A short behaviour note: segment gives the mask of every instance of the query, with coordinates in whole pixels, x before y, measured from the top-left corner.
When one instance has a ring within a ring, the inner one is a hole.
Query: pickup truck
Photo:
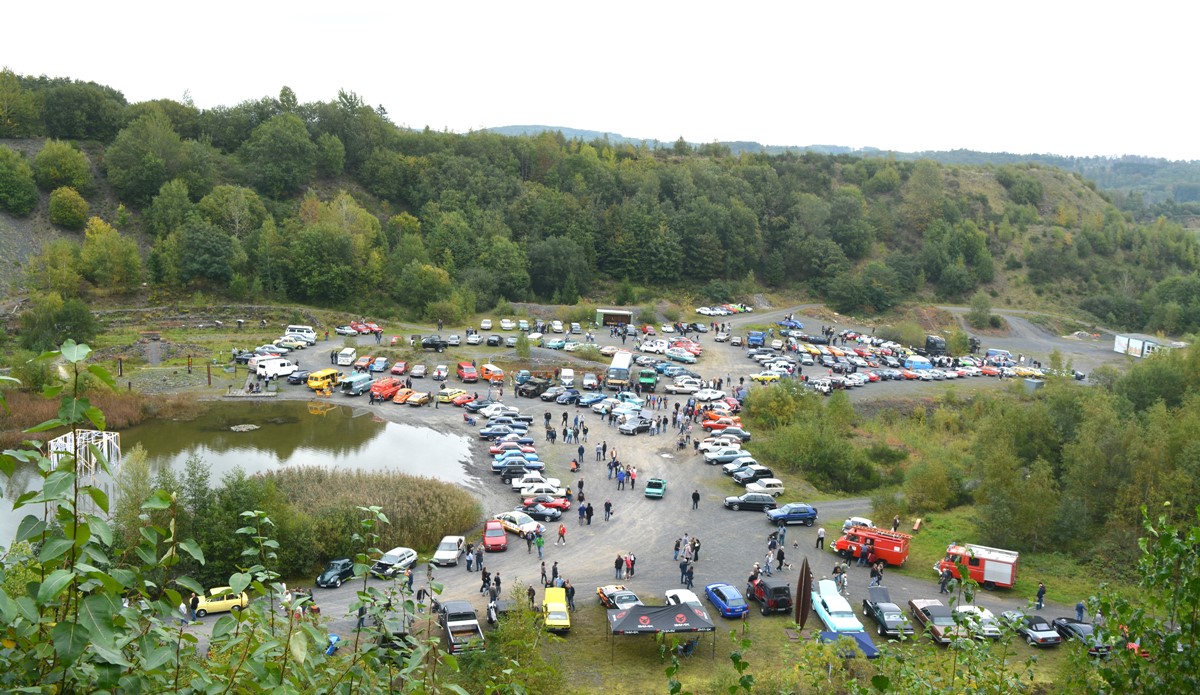
[[[448,650],[453,654],[460,654],[467,651],[482,651],[485,645],[484,636],[475,611],[471,604],[466,601],[457,600],[440,603],[438,620],[444,631]]]
[[[448,341],[447,341],[440,336],[435,334],[426,336],[421,339],[421,348],[424,350],[435,350],[440,353],[449,347]]]

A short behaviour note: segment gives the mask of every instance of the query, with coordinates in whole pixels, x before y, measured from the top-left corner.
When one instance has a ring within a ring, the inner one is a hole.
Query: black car
[[[709,327],[705,324],[704,324],[694,322],[687,325],[686,327],[689,332],[705,333],[709,332]]]
[[[904,634],[910,636],[914,634],[914,628],[901,608],[892,602],[888,590],[884,587],[868,587],[868,598],[863,600],[862,609],[864,615],[873,619],[878,625],[878,635],[888,637],[899,637]]]
[[[497,403],[498,401],[491,399],[483,399],[470,402],[463,406],[465,410],[474,413],[490,405]]]
[[[502,343],[502,339],[500,335],[492,334],[487,338],[486,345],[492,347],[499,347]]]
[[[761,577],[746,585],[746,598],[760,603],[760,613],[765,616],[771,613],[790,613],[793,606],[790,586],[786,580],[778,580],[767,577]]]
[[[576,403],[580,397],[581,393],[578,389],[570,388],[560,393],[555,400],[556,403],[564,405],[571,405]]]
[[[777,503],[774,497],[768,494],[754,493],[746,493],[742,495],[734,497],[726,497],[724,501],[724,506],[729,509],[736,511],[744,509],[748,510],[763,511],[776,508]]]
[[[523,512],[535,520],[542,521],[559,521],[563,513],[558,509],[547,507],[539,503],[529,505],[520,505],[515,508],[515,511]]]
[[[1059,617],[1052,620],[1052,627],[1066,640],[1077,640],[1087,645],[1089,656],[1096,657],[1104,657],[1110,655],[1112,647],[1104,642],[1102,638],[1094,629],[1094,625],[1067,617]]]
[[[562,386],[551,386],[540,395],[540,399],[544,401],[551,401],[556,400],[558,396],[566,392],[566,388]]]
[[[287,382],[294,385],[305,384],[310,374],[310,370],[297,370],[287,377]]]
[[[719,431],[722,436],[727,435],[736,437],[744,443],[751,441],[751,434],[740,427],[728,427]]]
[[[239,364],[247,364],[251,358],[256,356],[256,352],[243,350],[238,352],[234,357],[235,362]]]
[[[735,472],[732,477],[735,483],[744,486],[750,483],[766,478],[774,477],[772,470],[766,466],[758,465],[749,465]]]
[[[316,586],[324,588],[335,588],[339,587],[347,580],[353,577],[354,573],[353,562],[350,558],[341,558],[330,561],[323,572],[316,578],[315,582]]]
[[[629,419],[618,427],[618,431],[622,434],[635,435],[641,432],[648,432],[653,424],[652,420],[644,417],[638,416]]]

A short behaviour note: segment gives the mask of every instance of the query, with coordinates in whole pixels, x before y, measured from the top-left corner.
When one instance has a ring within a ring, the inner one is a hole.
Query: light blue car
[[[543,346],[549,349],[562,350],[565,346],[565,339],[553,339],[551,340],[546,340]]]
[[[591,393],[586,393],[579,398],[577,405],[581,407],[587,406],[591,406],[605,399],[606,397],[602,392],[593,392]]]
[[[527,461],[535,461],[539,460],[538,454],[534,452],[523,452],[519,450],[508,450],[495,455],[494,456],[494,461],[501,461],[512,458],[515,459],[523,459]]]
[[[625,391],[615,395],[614,398],[622,403],[632,405],[640,408],[644,407],[645,403],[644,399],[643,399],[633,392]]]
[[[817,590],[812,592],[812,604],[814,611],[829,631],[840,633],[863,632],[864,628],[846,599],[839,594],[835,583],[831,580],[819,580]]]

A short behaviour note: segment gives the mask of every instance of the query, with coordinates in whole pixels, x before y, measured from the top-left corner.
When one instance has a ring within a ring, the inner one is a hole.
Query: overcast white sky
[[[186,90],[201,109],[276,94],[288,84],[302,101],[333,100],[341,87],[356,92],[401,125],[461,131],[501,125],[538,124],[606,131],[639,138],[688,141],[745,140],[775,145],[827,144],[909,151],[955,149],[1079,155],[1142,155],[1199,160],[1195,47],[1200,5],[1188,2],[837,2],[494,2],[317,2],[83,3],[15,3],[5,9],[0,64],[15,71],[96,81],[120,89],[130,101],[181,97]]]

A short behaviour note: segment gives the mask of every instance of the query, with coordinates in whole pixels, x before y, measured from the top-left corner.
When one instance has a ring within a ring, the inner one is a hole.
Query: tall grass
[[[107,430],[119,430],[152,418],[187,419],[197,416],[207,406],[186,395],[152,395],[95,390],[91,390],[86,395],[90,402],[105,413]],[[33,435],[22,433],[27,429],[57,416],[60,403],[57,399],[47,399],[40,395],[21,391],[10,391],[5,394],[10,409],[6,412],[0,411],[0,446],[9,447],[29,439],[48,439],[58,435],[57,430]]]
[[[434,548],[443,535],[463,533],[478,524],[482,512],[475,498],[463,489],[441,481],[394,472],[339,470],[317,467],[297,467],[268,472],[262,475],[275,484],[294,510],[311,518],[315,523],[316,542],[331,556],[352,555],[355,550],[350,542],[360,515],[356,507],[380,506],[390,523],[379,528],[380,546],[383,550],[396,546],[406,546],[421,550]]]

